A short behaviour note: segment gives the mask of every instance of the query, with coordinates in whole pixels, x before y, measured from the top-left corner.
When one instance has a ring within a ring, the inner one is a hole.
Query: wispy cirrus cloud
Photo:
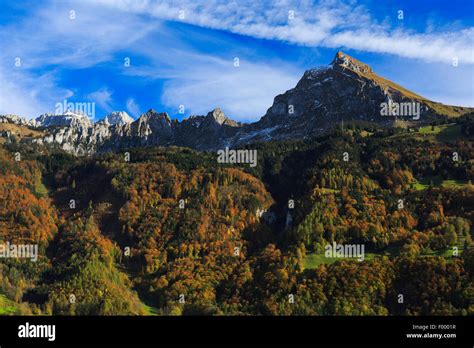
[[[239,120],[255,120],[262,116],[271,104],[274,96],[294,85],[301,73],[297,68],[272,58],[260,59],[235,42],[231,43],[208,34],[191,34],[194,38],[200,35],[201,45],[212,44],[221,46],[222,50],[232,50],[240,52],[242,63],[239,69],[233,66],[234,55],[222,58],[222,52],[214,54],[201,52],[176,31],[171,30],[163,23],[137,13],[131,13],[109,6],[112,2],[108,2],[105,7],[99,2],[81,2],[71,1],[38,8],[29,20],[3,28],[0,38],[5,42],[5,50],[0,56],[0,62],[7,67],[6,74],[10,82],[9,91],[31,91],[32,95],[41,90],[42,98],[16,98],[11,104],[0,107],[0,112],[11,112],[25,115],[25,108],[18,105],[27,105],[28,116],[50,111],[55,103],[64,99],[63,89],[57,82],[57,77],[54,73],[46,74],[41,71],[48,67],[60,70],[81,70],[99,66],[114,67],[125,75],[148,80],[151,85],[157,81],[164,81],[162,95],[157,97],[164,107],[174,111],[182,104],[186,105],[187,114],[204,114],[218,106]],[[91,92],[76,87],[74,97],[84,101],[94,102],[106,113],[116,109],[115,100],[111,98],[115,88],[111,86]],[[21,80],[14,79],[11,66],[16,55],[24,61]],[[135,98],[127,97],[125,106],[136,117],[141,111]],[[131,68],[124,68],[122,59],[130,53],[135,56],[131,60]],[[146,60],[144,64],[137,63],[137,58]],[[70,10],[74,10],[74,19],[70,18]],[[86,80],[91,77],[83,75],[79,78]],[[41,76],[44,84],[36,83]],[[149,104],[145,108],[157,107]]]
[[[149,15],[159,19],[183,22],[208,28],[224,30],[257,38],[278,40],[301,45],[334,48],[340,47],[378,53],[387,53],[409,58],[416,58],[434,62],[452,63],[453,58],[457,58],[461,63],[474,64],[473,44],[474,28],[470,27],[455,31],[434,31],[432,27],[429,32],[418,32],[407,29],[393,28],[385,22],[380,23],[373,19],[368,9],[354,1],[305,1],[293,0],[272,2],[248,0],[233,2],[222,0],[209,0],[204,3],[191,0],[167,0],[156,2],[145,0],[119,0],[115,1],[101,0],[102,4],[130,13]]]
[[[110,9],[76,1],[68,2],[45,2],[41,4],[31,4],[28,15],[0,26],[0,41],[2,45],[0,52],[0,113],[14,113],[30,118],[46,112],[53,112],[56,103],[70,97],[87,98],[87,91],[73,91],[62,86],[60,80],[63,71],[73,69],[84,69],[106,63],[115,62],[115,52],[131,46],[136,41],[157,27],[160,23],[143,22],[136,16],[130,16],[119,11],[110,11]],[[75,18],[71,20],[70,13],[71,8],[75,10]],[[112,16],[112,20],[106,21],[102,19]],[[18,59],[22,62],[19,66],[15,65]],[[81,76],[85,81],[89,76]]]
[[[178,109],[179,105],[183,105],[192,114],[205,114],[214,107],[220,106],[228,116],[243,121],[253,121],[258,120],[272,103],[275,96],[287,90],[289,86],[294,86],[300,77],[301,72],[287,64],[280,62],[255,63],[244,59],[239,59],[239,65],[234,67],[233,60],[200,55],[199,59],[204,63],[195,65],[181,65],[181,69],[173,69],[173,78],[168,80],[164,86],[164,92],[162,96],[162,102],[172,109]],[[190,59],[199,60],[196,57]]]
[[[299,62],[297,52],[294,56],[290,53],[303,50],[311,56],[321,47],[337,48],[345,47],[367,52],[395,54],[397,59],[416,58],[411,62],[429,62],[430,71],[439,72],[439,65],[448,66],[454,57],[458,58],[460,66],[456,74],[445,70],[443,75],[451,78],[451,85],[469,85],[469,68],[474,61],[472,50],[473,27],[454,28],[448,26],[438,27],[431,25],[429,31],[394,28],[386,21],[375,21],[368,8],[355,2],[317,1],[200,1],[90,0],[72,1],[46,1],[29,7],[22,18],[0,24],[0,80],[2,88],[0,95],[0,113],[16,113],[31,117],[54,110],[54,104],[66,98],[97,102],[100,107],[98,114],[125,107],[135,117],[148,108],[164,108],[172,113],[182,104],[186,107],[186,113],[203,114],[217,106],[236,119],[249,121],[259,119],[271,104],[274,96],[294,86],[306,65]],[[461,94],[443,85],[424,96],[445,97],[439,101],[458,100],[469,104],[469,87],[463,88]],[[271,48],[278,41],[279,51],[262,49],[269,40]],[[123,67],[124,56],[131,57],[131,68]],[[15,57],[21,57],[22,67],[14,67]],[[233,67],[234,56],[240,57],[240,67]],[[312,59],[310,63],[327,63],[326,57],[322,62]],[[70,18],[70,10],[75,10],[75,19]],[[429,86],[437,86],[436,81],[430,81]],[[63,79],[75,72],[74,78]],[[424,90],[414,89],[422,94]]]
[[[134,99],[135,98],[128,98],[126,102],[127,111],[134,117],[136,118],[137,117],[141,114],[140,108]]]
[[[98,104],[101,108],[107,112],[109,112],[113,111],[112,102],[113,104],[112,96],[112,92],[106,87],[102,87],[102,88],[87,95],[87,99]]]
[[[60,102],[74,95],[73,91],[58,85],[53,72],[46,72],[41,74],[27,73],[19,67],[14,67],[13,63],[8,67],[0,65],[0,114],[17,114],[29,118],[35,118],[40,114],[46,112],[54,112],[56,103]]]

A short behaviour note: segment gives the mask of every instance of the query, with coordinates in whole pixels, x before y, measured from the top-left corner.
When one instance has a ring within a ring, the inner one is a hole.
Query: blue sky
[[[242,121],[255,121],[264,115],[276,95],[293,88],[306,69],[328,64],[339,49],[371,65],[377,73],[433,100],[455,105],[474,106],[474,55],[473,48],[474,26],[474,1],[455,0],[339,1],[259,1],[255,0],[225,1],[212,0],[150,1],[140,0],[26,1],[0,0],[0,114],[12,113],[31,118],[46,112],[54,112],[56,103],[69,102],[95,102],[97,120],[114,110],[125,110],[135,118],[150,108],[168,112],[174,119],[203,114],[218,106],[231,118]],[[180,105],[184,106],[184,115],[178,112]],[[123,64],[130,58],[130,67]],[[240,65],[234,66],[236,56]]]

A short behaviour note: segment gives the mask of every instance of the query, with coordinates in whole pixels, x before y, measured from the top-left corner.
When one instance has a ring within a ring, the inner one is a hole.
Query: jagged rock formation
[[[204,150],[217,147],[221,144],[223,140],[236,133],[236,129],[242,125],[226,117],[220,109],[216,108],[205,116],[193,116],[180,122],[176,120],[171,120],[167,113],[159,113],[151,109],[134,122],[121,127],[115,127],[109,140],[99,145],[98,151],[108,151],[120,148],[125,148],[141,146],[164,145],[171,145],[184,146]]]
[[[173,145],[190,147],[203,150],[219,147],[222,142],[234,135],[241,124],[226,117],[220,109],[216,108],[205,116],[193,116],[180,122],[176,120],[172,120],[167,113],[159,113],[152,109],[148,111],[135,121],[130,122],[126,113],[114,113],[94,124],[85,116],[69,113],[65,115],[42,115],[32,122],[30,126],[46,131],[47,135],[33,140],[34,143],[55,145],[68,152],[78,155],[88,155],[98,152],[113,151],[133,147],[160,145]]]
[[[12,124],[24,126],[28,126],[29,124],[29,122],[23,118],[17,115],[13,115],[9,114],[7,115],[0,115],[0,123]]]
[[[420,107],[420,117],[415,121],[413,117],[407,117],[408,122],[426,123],[438,115],[457,116],[468,112],[472,112],[472,108],[449,106],[431,101],[375,74],[371,67],[342,52],[338,52],[329,66],[307,70],[295,87],[275,97],[273,104],[259,121],[251,124],[242,124],[227,118],[218,107],[204,116],[192,116],[180,122],[169,117],[167,113],[160,113],[151,109],[134,121],[126,112],[113,112],[94,125],[87,116],[70,112],[60,115],[45,114],[32,121],[26,121],[17,116],[8,115],[0,116],[0,122],[35,128],[47,134],[34,138],[33,142],[41,144],[52,144],[77,155],[88,155],[96,152],[113,151],[138,146],[172,145],[189,147],[201,150],[214,150],[227,146],[231,147],[258,141],[303,138],[321,134],[344,120],[360,120],[373,122],[388,126],[393,125],[397,117],[381,115],[382,103],[418,103]]]
[[[103,122],[108,125],[123,125],[125,124],[132,123],[134,120],[129,114],[123,111],[114,111],[108,115],[103,119],[99,122]]]
[[[67,111],[63,115],[49,114],[44,114],[40,116],[33,121],[30,122],[32,125],[38,128],[57,127],[86,128],[90,128],[94,125],[87,115],[80,114]]]

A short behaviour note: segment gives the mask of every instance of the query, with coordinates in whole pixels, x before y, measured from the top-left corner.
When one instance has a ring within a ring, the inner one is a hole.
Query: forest
[[[18,143],[0,145],[0,243],[38,244],[40,253],[36,263],[26,259],[0,258],[0,314],[41,315],[413,315],[474,315],[474,309],[474,114],[422,127],[381,128],[371,123],[351,122],[320,137],[302,140],[264,142],[244,146],[258,152],[257,166],[217,163],[217,153],[174,147],[136,148],[121,152],[78,157],[37,145]],[[324,247],[331,243],[365,245],[365,261],[348,258],[329,259],[324,256]]]

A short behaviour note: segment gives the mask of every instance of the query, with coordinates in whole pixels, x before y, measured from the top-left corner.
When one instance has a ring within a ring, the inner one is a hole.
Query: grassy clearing
[[[470,184],[466,181],[452,180],[445,180],[442,182],[442,186],[446,188],[463,188]]]
[[[462,188],[466,188],[467,186],[471,186],[469,182],[468,181],[454,180],[442,180],[442,179],[438,177],[434,177],[432,178],[426,178],[420,182],[417,182],[412,184],[412,188],[413,188],[419,191],[424,190],[430,187],[431,183],[434,186],[440,186],[446,188],[458,189]]]
[[[421,134],[437,135],[438,134],[444,129],[448,127],[448,125],[442,125],[440,126],[433,126],[435,127],[430,126],[426,126],[420,127],[419,132]]]
[[[350,260],[358,262],[356,258],[335,258],[331,257],[329,258],[322,254],[313,253],[309,253],[303,260],[303,265],[305,269],[312,269],[317,267],[322,264],[331,264],[337,261],[342,260],[350,261]],[[364,261],[368,261],[372,260],[376,257],[384,256],[384,254],[369,253],[365,253]]]
[[[429,186],[430,185],[419,183],[421,182],[417,182],[413,184],[413,188],[414,188],[418,191],[424,190],[428,188]]]
[[[145,314],[145,315],[150,316],[155,316],[159,315],[159,312],[157,308],[147,305],[143,303],[143,307]]]
[[[434,126],[429,125],[420,127],[418,131],[412,131],[408,133],[404,132],[396,134],[391,137],[395,138],[408,137],[413,137],[421,141],[445,142],[449,142],[461,139],[465,139],[466,137],[461,130],[461,126],[453,123],[449,124]]]
[[[326,265],[334,263],[339,260],[351,260],[357,262],[355,258],[328,258],[323,255],[325,254],[318,253],[308,253],[303,260],[303,265],[305,269],[313,269],[318,267],[323,264],[327,264]],[[365,253],[364,261],[370,261],[376,258],[385,256],[390,257],[394,257],[398,256],[400,251],[398,246],[391,245],[387,247],[384,251],[377,253]],[[446,258],[448,260],[452,260],[454,251],[453,246],[451,246],[441,250],[430,251],[421,253],[418,257],[429,257],[438,256]],[[461,256],[464,249],[464,238],[460,238],[456,246],[458,249],[458,255],[456,256]]]
[[[450,259],[454,256],[454,247],[457,247],[457,256],[461,256],[461,255],[464,250],[464,243],[465,239],[464,237],[460,237],[459,239],[458,237],[458,241],[455,246],[450,246],[444,249],[426,252],[422,253],[421,256],[439,256],[444,257]]]
[[[1,294],[0,295],[0,315],[14,315],[19,314],[19,310],[16,303],[8,299],[5,295]]]
[[[460,125],[452,124],[446,124],[448,125],[430,126],[425,126],[420,128],[418,133],[414,133],[425,137],[427,136],[438,141],[444,142],[448,142],[457,140],[466,137],[462,133]]]

